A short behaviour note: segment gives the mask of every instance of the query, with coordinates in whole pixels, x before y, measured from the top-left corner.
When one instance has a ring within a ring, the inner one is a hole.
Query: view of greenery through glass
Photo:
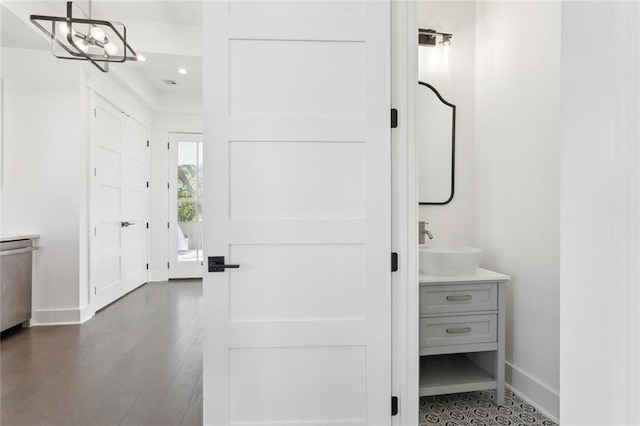
[[[201,204],[197,201],[201,199],[201,185],[198,185],[198,180],[199,174],[195,165],[178,165],[178,183],[177,187],[178,193],[178,222],[202,221],[201,210]]]
[[[202,214],[203,146],[201,141],[178,141],[177,190],[177,216],[178,222],[177,239],[178,261],[197,261],[202,260]]]

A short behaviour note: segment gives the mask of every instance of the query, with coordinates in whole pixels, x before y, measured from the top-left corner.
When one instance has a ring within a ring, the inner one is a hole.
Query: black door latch
[[[234,264],[228,264],[230,265],[225,264],[225,256],[214,256],[212,257],[208,257],[208,272],[223,272],[227,268],[234,268],[236,269],[240,267],[240,265]]]

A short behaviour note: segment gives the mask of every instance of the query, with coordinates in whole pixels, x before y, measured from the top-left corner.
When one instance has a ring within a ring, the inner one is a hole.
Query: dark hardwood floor
[[[202,283],[198,280],[147,283],[101,311],[85,324],[76,325],[26,328],[4,337],[0,343],[0,424],[4,426],[23,425],[202,425]]]

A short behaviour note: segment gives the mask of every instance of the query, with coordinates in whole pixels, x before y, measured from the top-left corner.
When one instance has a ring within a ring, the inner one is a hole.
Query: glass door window
[[[202,276],[203,254],[203,231],[202,208],[203,180],[203,140],[201,134],[177,134],[170,134],[170,160],[169,167],[172,172],[174,184],[170,185],[169,214],[171,221],[169,229],[170,237],[170,250],[171,256],[169,270],[169,278],[194,278]]]
[[[203,168],[202,159],[203,143],[199,141],[179,141],[177,147],[178,151],[177,180],[177,239],[178,261],[203,261],[202,242],[202,194]]]

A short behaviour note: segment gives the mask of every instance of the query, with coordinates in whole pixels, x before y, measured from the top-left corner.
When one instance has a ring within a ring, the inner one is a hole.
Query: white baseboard
[[[149,281],[152,282],[164,281],[168,281],[168,274],[166,270],[164,271],[151,271],[149,275]]]
[[[557,390],[552,389],[545,384],[534,378],[511,364],[507,362],[505,370],[506,381],[509,388],[524,399],[542,413],[553,421],[559,424],[559,394]]]
[[[95,314],[95,310],[90,306],[92,305],[86,305],[86,306],[80,309],[80,315],[81,323],[83,323],[87,321],[92,318]]]
[[[33,311],[30,326],[70,325],[73,324],[81,324],[91,318],[94,313],[89,305],[79,309],[42,310],[37,310]]]

